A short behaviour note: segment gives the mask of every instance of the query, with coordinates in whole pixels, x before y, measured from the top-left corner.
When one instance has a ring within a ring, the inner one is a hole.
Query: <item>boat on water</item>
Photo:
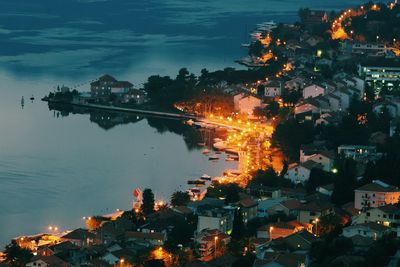
[[[200,142],[196,145],[200,146],[204,146],[207,145],[203,142]]]
[[[187,183],[191,185],[202,186],[204,186],[206,182],[207,181],[199,179],[197,180],[188,180],[188,181]]]
[[[242,43],[241,46],[246,48],[250,47],[250,44],[248,43]]]
[[[33,95],[30,97],[31,102],[32,101],[35,99]]]
[[[205,149],[201,152],[204,154],[209,154],[210,152],[210,150],[206,149]]]
[[[225,159],[225,161],[230,162],[231,162],[235,161],[235,159],[228,157]]]
[[[194,121],[192,119],[188,119],[190,120],[186,121],[186,124],[190,126],[194,124]]]
[[[212,177],[206,174],[204,174],[199,178],[203,180],[211,181]]]
[[[24,107],[24,97],[22,96],[21,102],[21,106]]]
[[[228,154],[228,158],[229,158],[235,161],[239,160],[239,156],[237,155],[232,154]]]
[[[217,155],[213,155],[209,157],[209,160],[211,160],[215,161],[220,159],[221,158]]]
[[[237,170],[227,170],[223,172],[223,175],[228,176],[237,176],[241,175],[241,171]]]

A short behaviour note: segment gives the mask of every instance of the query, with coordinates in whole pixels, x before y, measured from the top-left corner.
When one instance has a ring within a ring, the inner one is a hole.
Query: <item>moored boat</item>
[[[211,181],[211,176],[207,175],[208,174],[204,174],[199,178],[203,180]]]
[[[214,160],[212,161],[217,160],[218,160],[221,158],[217,155],[213,155],[209,157],[209,160]]]

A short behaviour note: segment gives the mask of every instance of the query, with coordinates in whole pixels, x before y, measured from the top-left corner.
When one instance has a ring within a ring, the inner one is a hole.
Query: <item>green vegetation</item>
[[[171,197],[171,201],[170,201],[172,206],[186,206],[190,201],[190,197],[188,193],[186,192],[181,191],[177,191],[173,193]]]
[[[142,212],[146,215],[150,214],[154,212],[154,208],[155,204],[154,195],[151,189],[145,189],[143,192],[143,202],[141,208]]]

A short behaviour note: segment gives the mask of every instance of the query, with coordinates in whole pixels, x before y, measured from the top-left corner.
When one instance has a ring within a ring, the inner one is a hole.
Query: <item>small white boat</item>
[[[200,142],[199,141],[198,146],[204,146],[207,145],[203,142]]]
[[[231,162],[235,161],[235,159],[228,157],[225,159],[225,161],[230,162]]]

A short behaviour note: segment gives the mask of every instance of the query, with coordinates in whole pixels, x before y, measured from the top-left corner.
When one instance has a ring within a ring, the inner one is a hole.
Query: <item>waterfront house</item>
[[[383,206],[389,204],[394,204],[399,202],[400,194],[400,190],[399,188],[385,183],[379,180],[375,180],[371,183],[367,184],[355,189],[355,196],[354,207],[359,210],[363,209],[368,208]]]
[[[133,85],[130,82],[126,81],[120,81],[116,80],[113,76],[107,74],[102,76],[98,79],[99,80],[94,81],[90,84],[91,88],[90,87],[91,93],[91,97],[99,99],[100,98],[108,98],[111,94],[115,94],[121,96],[124,94],[129,92],[129,90],[133,89]]]
[[[343,229],[343,236],[348,237],[352,237],[356,235],[360,235],[360,236],[372,238],[375,240],[382,238],[383,235],[392,232],[390,228],[381,224],[373,222],[369,222],[365,223],[348,226],[344,228]]]
[[[123,96],[123,102],[126,103],[143,104],[145,101],[145,97],[146,95],[144,91],[143,90],[133,89],[129,89]]]

